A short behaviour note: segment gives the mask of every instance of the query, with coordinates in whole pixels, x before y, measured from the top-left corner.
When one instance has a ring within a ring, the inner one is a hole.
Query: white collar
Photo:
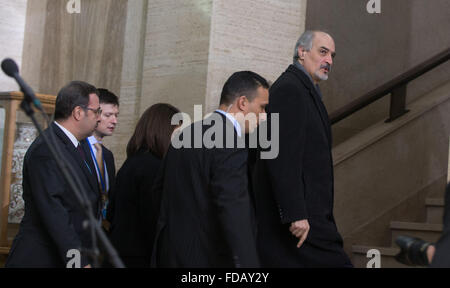
[[[97,139],[96,137],[92,135],[93,136],[91,136],[87,138],[90,144],[93,145],[97,143],[103,144],[102,143],[102,142],[97,140]]]
[[[71,141],[75,147],[77,147],[79,143],[78,139],[68,130],[64,127],[55,121],[54,122],[66,135]]]
[[[240,138],[242,133],[240,124],[239,123],[230,113],[223,111],[219,109],[215,110],[215,112],[217,112],[225,116],[232,122],[237,133]]]

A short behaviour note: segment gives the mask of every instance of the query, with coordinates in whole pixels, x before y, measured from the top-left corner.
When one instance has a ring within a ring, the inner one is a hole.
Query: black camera
[[[430,245],[434,245],[432,243],[426,242],[421,239],[407,236],[398,236],[395,242],[401,249],[400,253],[395,256],[396,260],[401,263],[410,266],[428,266],[429,264],[427,254],[427,250]]]

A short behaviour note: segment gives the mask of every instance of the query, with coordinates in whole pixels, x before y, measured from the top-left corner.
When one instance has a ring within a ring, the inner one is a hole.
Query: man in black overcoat
[[[279,137],[279,155],[272,159],[258,159],[253,172],[253,185],[258,226],[257,240],[262,267],[352,267],[351,263],[343,248],[343,240],[338,232],[333,214],[334,191],[333,184],[332,138],[329,119],[317,83],[328,78],[335,53],[335,44],[330,35],[319,31],[306,31],[298,40],[294,54],[294,61],[272,86],[267,110],[268,116],[267,126],[271,128],[271,122],[277,116],[279,120],[279,131],[270,130],[271,137]]]

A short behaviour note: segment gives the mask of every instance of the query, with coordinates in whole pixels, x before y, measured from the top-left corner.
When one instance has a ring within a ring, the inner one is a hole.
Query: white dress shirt
[[[218,109],[214,111],[217,112],[225,116],[232,122],[237,133],[240,138],[242,133],[240,124],[239,123],[231,114],[221,110]]]
[[[71,141],[75,147],[76,149],[79,144],[80,144],[78,140],[71,132],[55,121],[54,122],[65,134]]]

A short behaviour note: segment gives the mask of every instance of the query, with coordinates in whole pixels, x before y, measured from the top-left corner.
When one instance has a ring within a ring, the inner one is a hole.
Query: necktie
[[[86,159],[85,156],[84,151],[83,151],[81,146],[79,142],[77,147],[78,148],[76,148],[82,159],[84,160]]]
[[[107,203],[108,201],[106,191],[106,183],[104,165],[102,149],[102,145],[98,142],[93,145],[96,149],[96,159],[100,172],[102,181],[99,181],[99,185],[101,193],[101,204],[100,202],[101,207],[100,208],[102,216],[101,215],[102,223],[103,227],[107,230],[109,230],[109,226],[106,222],[105,224],[106,214]]]
[[[98,165],[101,176],[101,177],[105,182],[104,164],[102,151],[102,147],[101,144],[97,142],[97,143],[94,144],[94,146],[96,149],[96,157],[97,165]]]

